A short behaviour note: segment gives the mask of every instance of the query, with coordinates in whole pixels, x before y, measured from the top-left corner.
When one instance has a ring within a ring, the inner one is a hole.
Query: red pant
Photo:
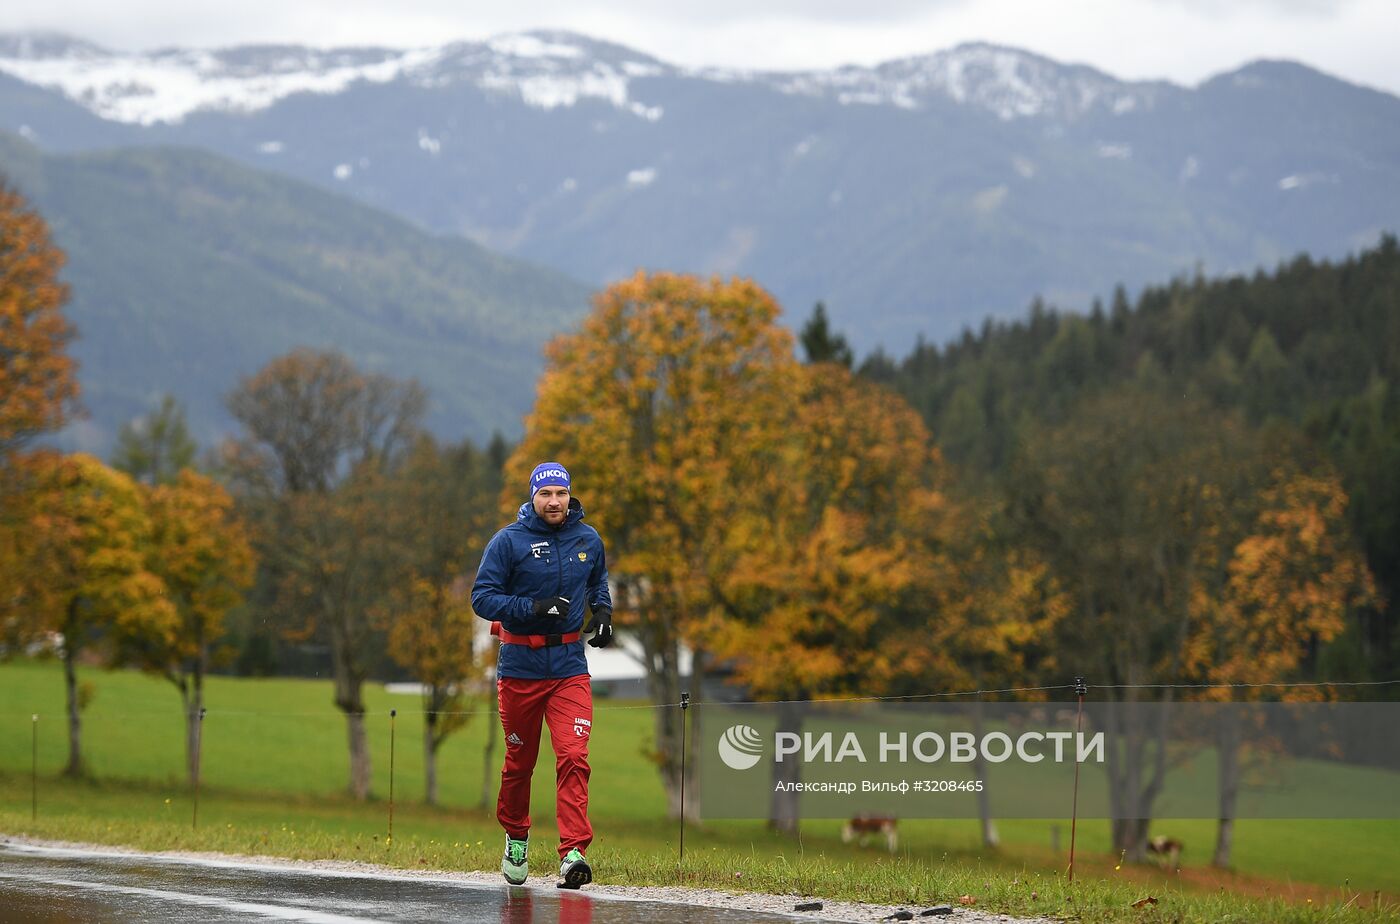
[[[531,826],[529,811],[531,779],[539,752],[542,718],[548,723],[556,757],[557,817],[560,839],[558,850],[561,859],[573,847],[585,852],[593,839],[587,811],[590,768],[587,757],[592,718],[591,680],[587,674],[560,679],[499,678],[498,683],[499,710],[506,743],[505,757],[497,806],[497,819],[510,837],[524,840]]]

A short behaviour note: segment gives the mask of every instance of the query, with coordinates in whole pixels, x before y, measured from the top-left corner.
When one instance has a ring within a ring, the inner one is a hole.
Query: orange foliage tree
[[[182,469],[171,482],[144,491],[151,527],[147,568],[162,580],[178,618],[173,621],[145,622],[122,634],[122,658],[168,679],[181,693],[186,729],[186,768],[192,786],[198,781],[199,773],[198,746],[199,716],[203,706],[204,679],[209,668],[211,647],[223,634],[225,614],[241,603],[243,592],[252,584],[255,561],[247,532],[235,516],[232,499],[220,484],[190,469]]]
[[[964,690],[994,679],[1023,679],[1027,659],[1038,652],[1044,669],[1046,638],[1066,606],[1044,566],[1017,550],[993,549],[994,537],[975,506],[949,496],[950,475],[919,415],[901,397],[852,375],[842,364],[823,363],[805,367],[797,380],[799,411],[789,423],[791,461],[781,470],[732,489],[740,501],[726,532],[733,552],[709,562],[717,592],[703,636],[711,650],[732,665],[737,678],[758,697],[778,700]],[[772,823],[779,831],[796,831],[796,808],[786,788],[774,800]]]
[[[789,332],[775,324],[780,309],[770,295],[749,280],[708,280],[668,273],[638,274],[602,290],[578,332],[557,337],[547,348],[547,364],[523,440],[508,462],[504,505],[513,517],[531,466],[542,459],[558,459],[568,467],[590,523],[599,529],[607,546],[617,624],[637,640],[654,700],[673,703],[680,699],[682,642],[696,642],[695,625],[714,602],[713,564],[731,538],[724,525],[736,522],[737,486],[766,478],[792,455],[787,433],[796,410],[794,386],[800,375]],[[681,724],[676,710],[657,710],[655,759],[674,814],[679,807]],[[691,665],[696,696],[704,669],[704,652],[697,651]]]
[[[721,658],[736,680],[758,697],[785,699],[880,691],[927,676],[937,645],[958,636],[957,608],[946,592],[956,584],[948,531],[952,516],[943,463],[918,415],[901,398],[855,377],[840,364],[801,365],[772,297],[751,282],[659,273],[635,275],[602,291],[579,332],[555,339],[523,441],[508,466],[506,502],[512,511],[522,498],[512,489],[541,458],[557,458],[572,470],[577,495],[607,543],[618,621],[638,638],[656,701],[678,701],[681,642],[694,650],[691,688],[698,694],[707,661]],[[658,710],[655,755],[674,811],[678,808],[680,729],[676,710]],[[790,829],[796,819],[776,806],[778,826]],[[687,808],[698,805],[688,789]]]
[[[78,395],[74,361],[64,351],[74,331],[61,312],[69,291],[57,278],[65,256],[52,242],[44,220],[28,207],[22,196],[0,179],[0,589],[0,632],[13,636],[23,631],[17,611],[21,575],[19,545],[27,517],[23,508],[29,499],[22,494],[23,473],[16,466],[15,454],[35,435],[62,427]]]
[[[469,441],[456,446],[440,446],[426,434],[415,443],[396,478],[386,530],[400,537],[403,553],[378,617],[387,634],[388,653],[423,685],[425,802],[436,805],[438,790],[436,757],[445,738],[466,725],[468,694],[479,687],[491,663],[477,639],[479,624],[470,603],[469,562],[476,562],[495,527],[496,499],[500,490],[500,452],[480,452]]]
[[[0,182],[0,462],[35,435],[62,427],[78,393],[74,361],[64,351],[74,332],[60,310],[67,299],[68,289],[57,279],[65,256],[51,241],[46,224],[38,214],[28,208],[21,194]]]
[[[74,776],[83,774],[79,716],[83,705],[75,668],[87,649],[116,633],[172,632],[179,617],[160,578],[148,569],[152,533],[139,488],[130,478],[87,455],[60,456],[46,453],[26,458],[22,477],[28,496],[28,517],[22,546],[21,599],[17,612],[27,621],[29,635],[61,634],[69,729],[69,757],[66,772]]]
[[[1202,620],[1189,645],[1191,675],[1207,682],[1225,684],[1277,684],[1296,677],[1310,650],[1341,635],[1349,613],[1378,601],[1374,581],[1352,536],[1346,514],[1348,499],[1335,472],[1325,469],[1309,472],[1277,467],[1261,496],[1252,531],[1236,545],[1227,565],[1228,579],[1207,620]],[[1242,774],[1238,725],[1233,714],[1225,713],[1216,727],[1220,809],[1213,865],[1229,867],[1232,855],[1235,806]],[[1328,687],[1253,688],[1243,690],[1253,699],[1268,694],[1287,701],[1314,700],[1331,695]],[[1224,687],[1208,691],[1209,698],[1235,700],[1237,690]]]
[[[944,465],[917,413],[895,394],[858,379],[838,364],[799,367],[790,380],[797,401],[785,425],[784,465],[728,488],[733,514],[716,544],[720,552],[706,562],[717,595],[704,634],[712,651],[733,663],[736,678],[758,698],[793,699],[860,691],[881,692],[897,678],[922,672],[920,639],[884,644],[904,632],[909,613],[919,623],[937,623],[933,598],[948,575],[945,534],[951,504],[944,492]]]

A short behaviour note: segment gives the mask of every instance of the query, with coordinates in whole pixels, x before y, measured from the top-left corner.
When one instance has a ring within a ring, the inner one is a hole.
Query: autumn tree
[[[1017,553],[994,549],[972,506],[949,495],[951,475],[917,413],[898,394],[854,376],[840,363],[817,363],[804,368],[796,381],[799,411],[788,423],[789,459],[773,476],[752,479],[730,489],[737,503],[725,527],[728,544],[704,565],[716,589],[703,638],[754,696],[781,701],[964,689],[995,677],[1014,675],[1036,646],[1043,650],[1058,611],[1047,599],[1047,570]],[[796,802],[775,795],[772,826],[791,834],[797,830]]]
[[[29,634],[57,633],[61,635],[69,734],[69,758],[65,772],[76,777],[84,772],[80,737],[82,701],[75,669],[86,651],[118,634],[174,631],[178,615],[160,578],[146,567],[150,557],[151,527],[137,484],[89,455],[62,456],[46,453],[26,458],[21,473],[29,500],[21,556],[19,613],[28,621]]]
[[[900,619],[919,595],[938,584],[945,566],[941,538],[948,511],[943,465],[920,419],[897,395],[858,379],[834,363],[800,369],[793,379],[798,411],[786,423],[785,465],[766,477],[749,479],[728,488],[733,515],[704,566],[717,591],[706,633],[715,654],[733,662],[736,679],[758,698],[797,699],[866,689],[912,669],[915,647],[882,643],[902,630]]]
[[[0,461],[38,434],[60,428],[73,409],[78,393],[74,361],[65,351],[74,331],[61,312],[69,291],[57,278],[65,257],[51,239],[45,221],[29,208],[21,195],[0,180]]]
[[[945,580],[932,599],[937,601],[935,617],[913,620],[907,628],[919,651],[924,673],[910,675],[916,681],[901,692],[950,692],[1031,687],[1060,680],[1055,631],[1069,614],[1072,601],[1044,558],[1033,548],[1019,542],[999,499],[968,487],[966,476],[955,490],[960,499],[942,526],[947,537],[945,555],[950,563]],[[1000,841],[992,814],[988,786],[977,793],[982,844],[995,848]],[[967,704],[976,738],[983,737],[983,696],[979,694]],[[972,768],[977,779],[987,780],[988,767],[982,753],[975,753]],[[1030,691],[1016,695],[1020,699],[1036,699],[1045,694]]]
[[[1309,652],[1342,634],[1349,611],[1376,602],[1374,582],[1348,528],[1346,495],[1336,474],[1327,468],[1312,472],[1277,466],[1261,496],[1259,510],[1249,534],[1235,546],[1227,566],[1228,578],[1213,616],[1196,627],[1188,649],[1193,662],[1186,666],[1191,676],[1212,684],[1272,684],[1295,678]],[[1231,861],[1236,801],[1240,784],[1239,728],[1232,713],[1222,715],[1217,732],[1220,814],[1212,864],[1227,868]],[[1327,694],[1325,688],[1282,689],[1284,699],[1313,698]],[[1229,701],[1237,698],[1235,689],[1213,690],[1214,698]],[[1257,699],[1259,686],[1243,690]]]
[[[1138,701],[1140,685],[1176,682],[1186,673],[1193,628],[1210,615],[1209,602],[1223,593],[1231,551],[1253,522],[1251,504],[1265,476],[1266,448],[1236,415],[1216,413],[1193,402],[1168,400],[1141,391],[1127,389],[1085,400],[1060,424],[1030,432],[1008,478],[1019,539],[1049,565],[1072,603],[1054,636],[1062,665],[1124,702]],[[1136,861],[1143,858],[1153,804],[1162,787],[1166,770],[1166,725],[1148,730],[1131,723],[1107,728],[1110,746],[1106,753],[1114,848]],[[1109,719],[1122,718],[1119,710],[1108,710]]]
[[[481,453],[468,440],[456,446],[441,446],[426,434],[418,439],[396,476],[390,520],[384,525],[399,537],[405,551],[380,615],[387,634],[388,653],[423,685],[425,802],[436,805],[438,793],[436,754],[448,736],[466,725],[468,694],[479,685],[491,663],[487,646],[477,644],[478,621],[470,603],[471,569],[497,525],[497,501],[501,487],[501,449]]]
[[[209,669],[211,647],[223,635],[225,615],[241,602],[243,592],[251,585],[254,571],[253,552],[245,529],[235,515],[232,499],[220,484],[190,469],[182,469],[169,484],[158,484],[144,493],[151,526],[151,540],[148,547],[148,569],[163,582],[178,619],[157,624],[143,623],[121,634],[121,658],[167,679],[178,689],[182,701],[186,735],[186,766],[191,785],[196,785],[200,773],[198,748],[199,722],[204,700],[204,679]]]
[[[822,363],[798,369],[789,380],[794,410],[777,439],[783,463],[728,487],[725,518],[696,569],[712,589],[702,633],[709,649],[732,666],[735,678],[756,698],[787,702],[852,693],[880,694],[900,677],[919,671],[927,625],[939,622],[935,603],[948,569],[944,539],[950,504],[943,490],[947,474],[923,424],[902,399],[877,385],[857,380],[842,364]],[[792,834],[798,830],[797,801],[788,789],[776,787],[769,822],[775,830]],[[780,729],[798,733],[800,718],[794,706],[779,706]],[[792,774],[796,767],[785,765],[774,772]]]
[[[0,588],[0,631],[13,637],[22,631],[20,615],[16,609],[21,578],[19,545],[28,515],[15,453],[35,436],[61,427],[74,409],[78,393],[75,364],[65,350],[74,333],[61,311],[69,293],[58,277],[65,256],[52,241],[45,221],[28,207],[22,196],[0,178]]]
[[[197,447],[189,433],[183,409],[172,395],[165,394],[157,410],[130,421],[120,429],[112,458],[113,466],[129,474],[138,481],[149,485],[174,483],[184,469],[193,468]]]
[[[578,332],[559,336],[546,347],[547,364],[523,440],[507,465],[505,505],[513,517],[530,469],[539,459],[556,458],[569,466],[579,498],[607,544],[617,623],[639,641],[652,697],[659,703],[679,701],[681,645],[698,641],[692,628],[714,602],[713,570],[705,566],[733,536],[725,536],[723,524],[733,521],[734,486],[772,477],[792,447],[785,435],[796,408],[794,386],[799,374],[791,334],[777,325],[778,305],[751,281],[708,279],[666,273],[638,274],[600,292]],[[681,724],[677,710],[656,710],[655,756],[673,815],[679,808]],[[690,690],[699,695],[705,652],[695,651]],[[697,801],[687,792],[686,808],[693,811]]]
[[[369,795],[370,759],[364,723],[363,687],[373,658],[383,649],[374,618],[395,568],[397,551],[382,529],[390,500],[389,479],[418,430],[426,399],[418,384],[359,370],[341,354],[301,349],[276,359],[240,384],[228,398],[229,410],[242,426],[243,435],[224,446],[224,461],[234,476],[251,518],[259,560],[268,568],[278,603],[297,619],[302,634],[322,633],[330,644],[335,702],[346,717],[350,762],[350,792],[361,800]]]

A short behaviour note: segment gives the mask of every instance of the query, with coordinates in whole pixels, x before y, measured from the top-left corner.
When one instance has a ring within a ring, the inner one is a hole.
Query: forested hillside
[[[1197,408],[1199,414],[1240,420],[1269,464],[1277,466],[1299,459],[1335,468],[1350,499],[1348,517],[1384,600],[1358,614],[1345,635],[1316,653],[1311,669],[1332,679],[1392,679],[1400,677],[1400,336],[1400,253],[1395,236],[1386,236],[1377,248],[1336,264],[1300,257],[1271,273],[1221,279],[1188,278],[1145,289],[1134,302],[1121,289],[1086,316],[1064,313],[1037,301],[1021,321],[987,323],[945,347],[922,343],[900,361],[875,353],[861,365],[864,375],[891,384],[923,413],[947,457],[1001,496],[1020,500],[1033,454],[1026,448],[1046,432],[1074,433],[1077,419],[1117,408],[1116,429],[1125,441],[1167,422],[1129,419],[1136,411],[1159,414],[1164,407]]]
[[[587,289],[553,271],[494,254],[462,238],[433,235],[386,213],[275,174],[254,170],[194,149],[145,148],[66,155],[47,154],[20,138],[0,132],[0,179],[22,192],[51,224],[56,241],[68,255],[63,277],[71,286],[70,316],[79,333],[71,349],[79,364],[84,404],[91,416],[64,435],[71,444],[104,454],[122,423],[152,410],[162,394],[173,394],[186,407],[194,437],[209,445],[233,429],[222,397],[271,358],[298,346],[338,349],[370,369],[418,379],[430,392],[426,424],[449,439],[515,431],[530,401],[531,385],[542,364],[540,349],[548,335],[573,323],[586,309]]]

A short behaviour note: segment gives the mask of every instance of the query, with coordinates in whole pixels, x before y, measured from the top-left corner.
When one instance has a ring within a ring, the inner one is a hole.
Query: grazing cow
[[[897,819],[893,817],[860,815],[851,819],[843,825],[842,839],[846,844],[856,840],[860,846],[864,846],[872,835],[883,835],[888,851],[892,854],[897,851]]]
[[[1182,842],[1174,838],[1159,835],[1152,838],[1148,841],[1147,850],[1150,854],[1165,857],[1169,868],[1174,869],[1180,869],[1180,856],[1184,849]]]

